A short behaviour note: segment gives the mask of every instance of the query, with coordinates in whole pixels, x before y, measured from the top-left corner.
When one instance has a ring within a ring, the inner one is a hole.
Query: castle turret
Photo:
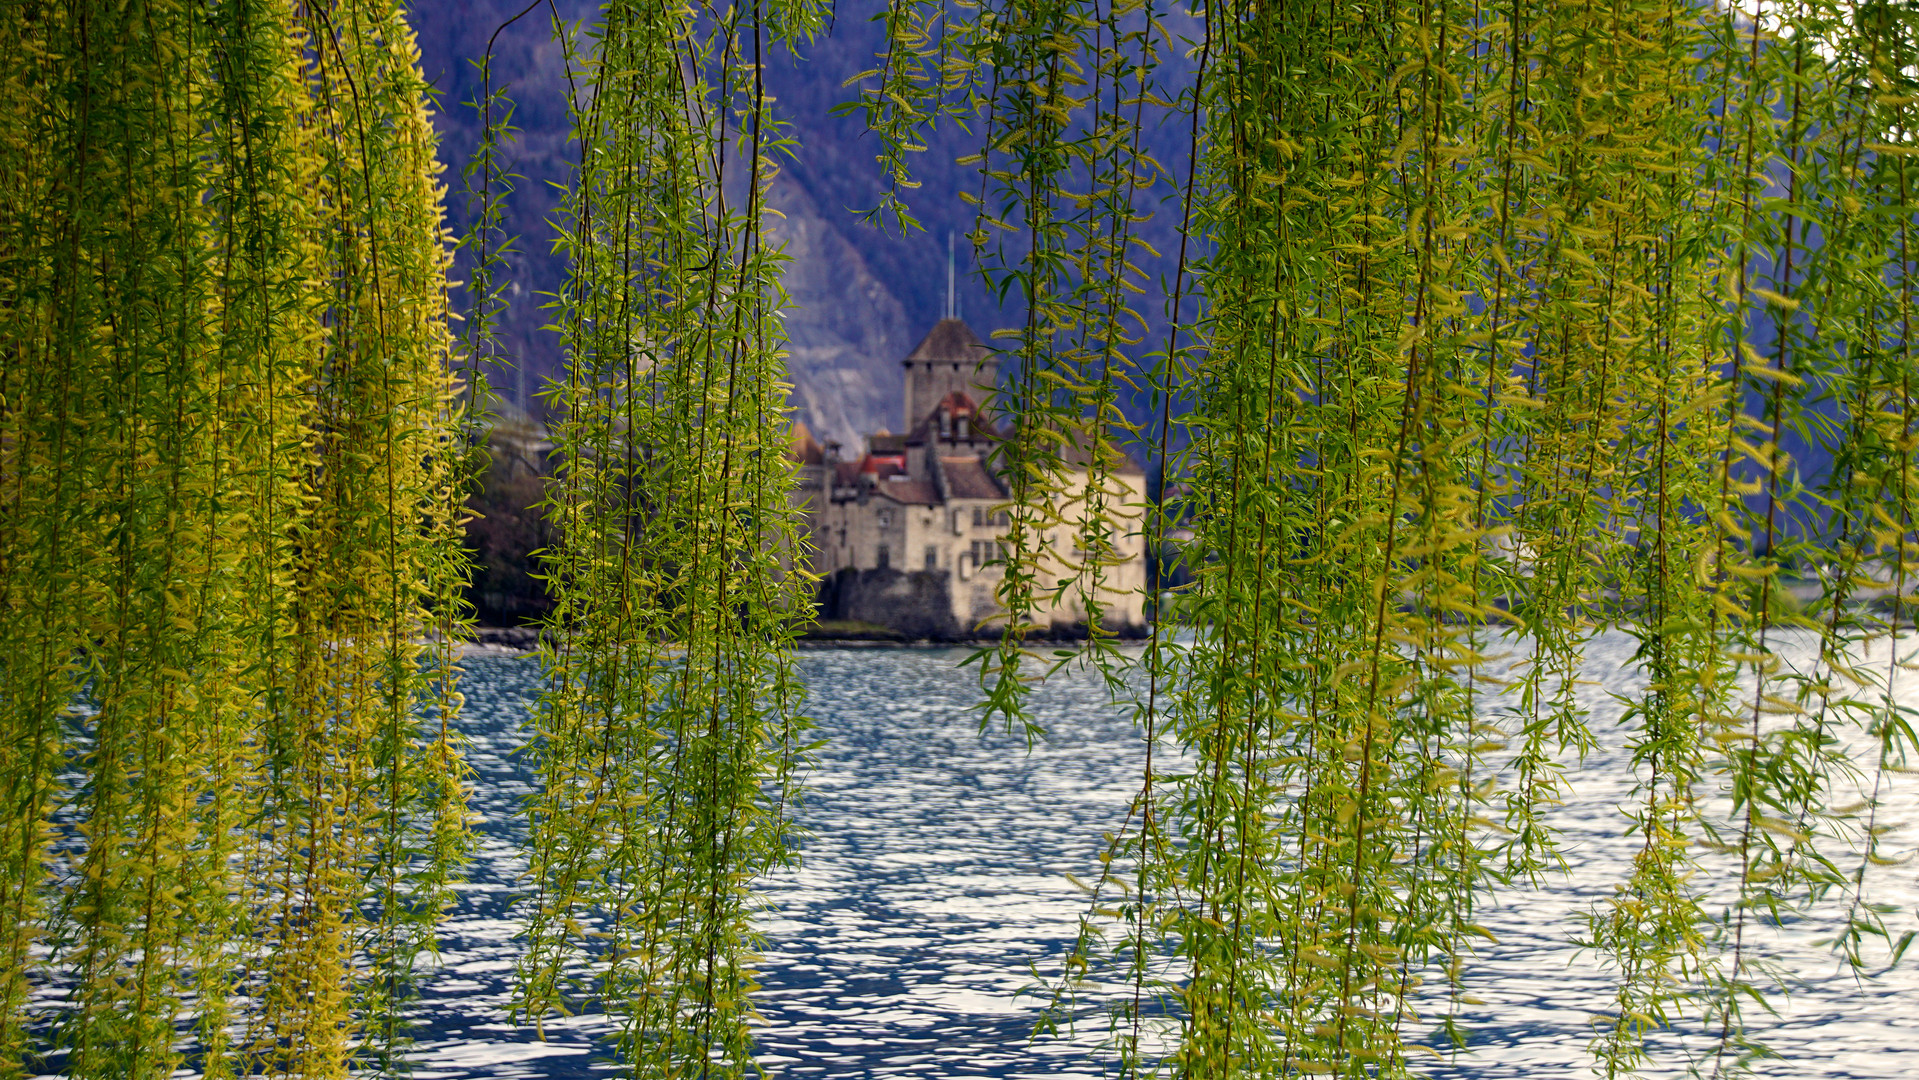
[[[904,360],[904,430],[911,431],[934,411],[944,399],[957,391],[977,401],[984,401],[995,380],[991,352],[960,318],[945,318],[938,322]]]

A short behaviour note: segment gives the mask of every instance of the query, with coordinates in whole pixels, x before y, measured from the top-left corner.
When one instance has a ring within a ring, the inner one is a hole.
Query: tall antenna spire
[[[948,242],[947,292],[945,309],[943,313],[943,318],[957,318],[957,308],[955,284],[954,239],[953,233],[949,231]]]

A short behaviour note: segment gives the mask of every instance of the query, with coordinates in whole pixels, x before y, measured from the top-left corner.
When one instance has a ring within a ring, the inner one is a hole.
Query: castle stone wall
[[[908,638],[945,641],[962,639],[962,628],[953,616],[950,574],[943,570],[855,569],[846,567],[822,579],[819,589],[819,617],[824,620],[860,621],[887,627]]]

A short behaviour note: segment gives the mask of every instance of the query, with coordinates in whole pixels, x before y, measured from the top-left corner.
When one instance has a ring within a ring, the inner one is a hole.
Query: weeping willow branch
[[[1618,700],[1633,767],[1631,868],[1571,932],[1616,974],[1594,1055],[1608,1075],[1651,1062],[1660,1029],[1701,1022],[1727,1074],[1758,1052],[1742,1010],[1779,980],[1751,928],[1832,895],[1848,910],[1834,947],[1858,967],[1896,932],[1870,898],[1885,787],[1916,741],[1897,704],[1914,556],[1912,15],[1890,4],[1416,0],[1379,6],[896,0],[880,17],[887,45],[848,103],[879,141],[883,214],[910,226],[911,158],[942,123],[975,131],[974,262],[1019,311],[992,406],[1010,498],[1000,640],[978,657],[985,719],[1040,736],[1028,692],[1060,663],[1028,648],[1042,617],[1076,611],[1093,639],[1082,657],[1139,716],[1148,764],[1056,990],[1061,1007],[1105,993],[1122,1075],[1411,1075],[1426,1014],[1458,1043],[1485,894],[1561,867],[1552,811],[1596,735],[1578,679],[1595,633],[1624,631],[1639,682]],[[404,1067],[407,1002],[467,844],[452,645],[462,632],[460,510],[499,298],[501,99],[486,85],[466,383],[453,377],[439,180],[411,35],[390,5],[73,1],[0,14],[0,285],[0,1071],[54,1048],[74,1076],[323,1075]],[[637,1075],[751,1071],[755,880],[788,857],[807,728],[789,646],[811,594],[783,434],[782,257],[763,231],[777,154],[790,150],[761,78],[770,51],[804,44],[829,13],[808,0],[692,7],[617,1],[563,40],[579,158],[559,237],[573,270],[556,307],[567,371],[547,393],[561,464],[550,488],[548,687],[536,710],[521,1017],[604,1008]],[[1174,538],[1193,584],[1167,598],[1143,655],[1121,652],[1101,629],[1131,543]],[[1143,225],[1175,205],[1180,236],[1163,345],[1146,337]],[[1127,438],[1156,459],[1158,498],[1144,506],[1120,477]],[[1184,160],[1158,160],[1149,131],[1181,132]]]
[[[438,168],[412,36],[392,5],[216,3],[16,5],[0,21],[19,62],[5,79],[6,185],[0,465],[12,511],[0,549],[8,632],[4,701],[6,988],[0,1000],[0,1072],[24,1064],[34,1000],[65,996],[53,1036],[71,1076],[166,1076],[190,1060],[206,1074],[343,1075],[354,1061],[384,1071],[405,1047],[404,1004],[463,855],[466,814],[449,653],[422,647],[431,627],[450,643],[460,630],[458,520],[465,464],[449,357]]]
[[[789,856],[795,773],[806,727],[788,643],[811,610],[780,418],[786,407],[777,252],[764,238],[765,194],[784,138],[771,117],[762,76],[767,51],[814,32],[823,13],[807,4],[734,6],[702,11],[640,3],[607,5],[576,65],[575,137],[582,151],[563,236],[574,270],[561,301],[568,370],[549,397],[560,463],[546,508],[560,538],[547,556],[554,644],[542,655],[552,684],[537,706],[539,793],[529,804],[534,885],[516,1009],[536,1023],[594,1000],[619,1022],[619,1052],[638,1075],[743,1074],[752,1068],[753,879]]]
[[[1867,646],[1897,633],[1911,523],[1906,162],[1910,21],[1888,5],[1768,4],[1754,10],[1682,3],[1424,2],[1384,6],[1205,4],[1178,31],[1140,4],[961,9],[894,3],[883,64],[853,80],[900,209],[907,160],[933,125],[978,117],[979,244],[988,281],[1024,301],[999,402],[1015,489],[1005,641],[984,660],[988,713],[1027,723],[1023,694],[1046,669],[1024,650],[1025,622],[1048,572],[1044,546],[1022,542],[1060,502],[1050,431],[1109,422],[1114,376],[1142,356],[1089,299],[1125,292],[1131,270],[1087,256],[1142,215],[1141,186],[1075,148],[1121,156],[1137,124],[1191,123],[1193,186],[1183,199],[1175,332],[1190,244],[1202,315],[1153,370],[1159,468],[1182,489],[1145,527],[1185,529],[1191,595],[1166,608],[1143,659],[1092,652],[1116,688],[1136,684],[1150,769],[1100,885],[1125,899],[1097,901],[1057,988],[1062,1004],[1092,990],[1103,961],[1126,974],[1112,1008],[1122,1073],[1399,1075],[1413,1069],[1402,1031],[1420,1010],[1422,970],[1442,972],[1456,1003],[1477,940],[1476,897],[1560,866],[1550,812],[1594,735],[1576,686],[1587,641],[1610,626],[1634,636],[1645,689],[1623,701],[1639,793],[1630,826],[1643,842],[1628,879],[1574,931],[1618,972],[1615,1020],[1594,1046],[1605,1072],[1630,1072],[1647,1058],[1647,1032],[1708,1015],[1726,1072],[1751,1052],[1738,1006],[1777,978],[1748,941],[1747,926],[1845,885],[1847,849],[1870,848],[1883,768],[1912,742]],[[1169,75],[1140,51],[1131,117],[1103,96],[1116,42],[1157,32],[1183,65]],[[1156,994],[1175,1033],[1155,1057],[1141,1027]],[[1093,503],[1082,534],[1140,527]],[[1875,763],[1854,762],[1844,732],[1871,733]],[[1829,810],[1826,794],[1864,783],[1865,802]],[[1822,595],[1786,604],[1790,576]],[[1849,929],[1845,949],[1888,930]],[[1891,619],[1860,602],[1889,593]],[[1179,770],[1159,775],[1168,735]]]

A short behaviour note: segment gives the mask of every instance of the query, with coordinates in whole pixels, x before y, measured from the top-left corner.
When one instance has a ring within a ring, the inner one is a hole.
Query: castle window
[[[970,440],[969,427],[969,419],[966,417],[959,417],[957,427],[957,438],[962,441]]]
[[[1004,563],[1007,559],[1007,549],[1004,545],[992,540],[977,540],[972,542],[971,553],[973,564],[977,567],[981,567],[995,560]]]
[[[926,570],[934,570],[938,569],[939,563],[939,558],[938,547],[931,545],[924,547],[924,562]]]
[[[882,544],[877,547],[876,560],[878,569],[886,569],[890,567],[890,550],[888,545]]]
[[[942,439],[951,439],[953,432],[953,418],[950,410],[942,409],[939,414],[940,418],[940,433]]]
[[[977,505],[973,507],[973,527],[983,527],[985,523],[984,509]]]

